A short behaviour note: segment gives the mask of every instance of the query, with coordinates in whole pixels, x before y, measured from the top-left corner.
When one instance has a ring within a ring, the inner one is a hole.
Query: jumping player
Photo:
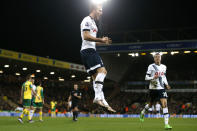
[[[92,4],[90,9],[90,13],[89,16],[85,17],[81,23],[81,31],[82,43],[81,50],[80,52],[82,61],[89,75],[92,76],[93,82],[93,86],[95,93],[95,97],[93,101],[93,103],[99,104],[99,105],[104,107],[108,109],[108,110],[112,112],[117,112],[114,110],[110,107],[105,99],[103,91],[103,88],[104,80],[107,74],[107,72],[99,55],[96,50],[96,45],[100,45],[103,44],[108,45],[112,43],[111,39],[107,37],[97,38],[97,35],[98,29],[95,21],[99,20],[102,14],[102,5]]]

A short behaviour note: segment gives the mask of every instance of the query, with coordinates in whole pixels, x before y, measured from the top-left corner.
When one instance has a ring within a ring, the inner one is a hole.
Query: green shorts
[[[55,112],[56,108],[54,108],[50,110],[53,112]]]
[[[35,103],[37,102],[33,102],[33,107],[38,108],[42,108],[43,107],[43,103],[41,102],[39,102]]]
[[[23,99],[23,107],[30,107],[31,105],[31,99]]]

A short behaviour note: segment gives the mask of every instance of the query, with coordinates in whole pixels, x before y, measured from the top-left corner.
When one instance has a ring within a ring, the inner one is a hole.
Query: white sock
[[[165,125],[168,124],[169,120],[168,108],[166,107],[167,108],[163,108],[164,121]]]
[[[96,85],[94,80],[93,82],[93,88],[95,93],[95,97],[94,100],[99,101],[97,100],[101,100],[100,93],[100,87],[97,87],[97,83]]]
[[[30,116],[31,120],[34,114],[34,110],[30,110]]]
[[[109,106],[109,105],[105,99],[102,100],[102,101],[105,106]]]
[[[103,91],[101,91],[101,97],[102,101],[105,106],[109,106],[109,105],[105,99]]]
[[[104,82],[104,80],[106,76],[106,74],[104,73],[98,73],[96,77],[95,82],[99,81],[100,82]]]
[[[103,94],[102,88],[103,90],[103,84],[106,74],[102,73],[98,73],[96,77],[95,81],[93,81],[93,83],[95,94],[95,100],[102,100],[103,98],[101,97],[105,96]]]

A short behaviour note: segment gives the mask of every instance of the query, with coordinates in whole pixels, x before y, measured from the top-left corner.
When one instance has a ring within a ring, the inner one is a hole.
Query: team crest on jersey
[[[89,27],[90,26],[88,22],[86,22],[85,26]]]

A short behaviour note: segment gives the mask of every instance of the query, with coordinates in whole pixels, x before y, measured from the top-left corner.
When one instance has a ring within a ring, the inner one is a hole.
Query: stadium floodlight
[[[191,53],[191,51],[184,51],[185,54]]]
[[[135,57],[135,54],[133,53],[128,53],[129,56]]]
[[[75,78],[76,76],[75,75],[71,75],[71,78]]]
[[[42,71],[40,70],[36,70],[37,73],[38,71],[38,73]]]
[[[20,73],[15,73],[16,76],[20,76]]]
[[[180,52],[178,51],[173,51],[172,50],[171,55],[178,54]]]
[[[63,78],[59,78],[59,81],[64,81],[64,79]]]
[[[167,54],[169,53],[167,52],[161,52],[162,55]]]
[[[21,69],[24,70],[24,71],[28,69],[25,67]]]
[[[107,1],[109,0],[91,0],[91,3],[96,4],[102,4],[106,2]]]
[[[86,83],[90,82],[90,78],[89,80],[84,80],[84,82],[88,82]]]
[[[136,58],[138,55],[139,57],[139,53],[135,53]]]
[[[150,54],[154,56],[154,55],[158,53],[162,56],[163,54],[167,54],[167,52],[151,52]]]
[[[54,72],[50,72],[51,75],[54,75],[56,73]]]
[[[49,77],[44,77],[45,80],[49,79],[47,78]]]
[[[134,57],[138,57],[139,55],[139,53],[128,53],[128,55]]]
[[[9,65],[4,65],[5,68],[9,68]]]
[[[0,74],[4,73],[2,72],[4,71],[0,70]]]
[[[157,52],[151,52],[150,54],[154,56],[156,53]]]

